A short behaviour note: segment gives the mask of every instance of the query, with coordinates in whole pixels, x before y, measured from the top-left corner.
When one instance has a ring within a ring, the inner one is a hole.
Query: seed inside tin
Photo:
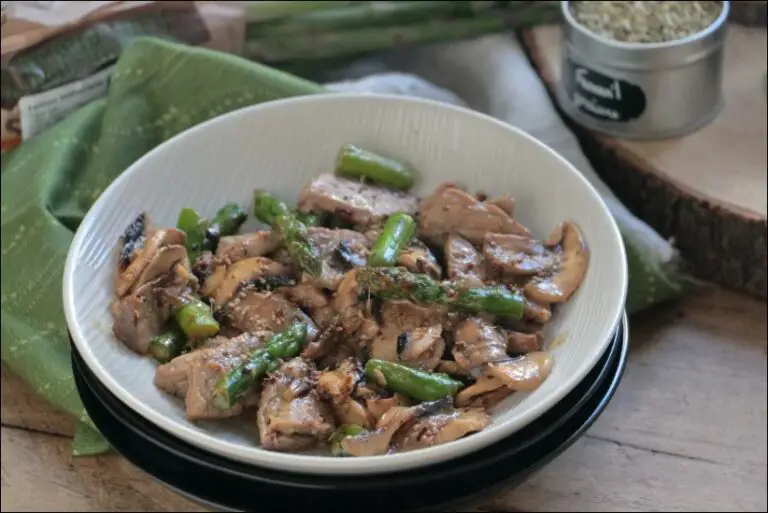
[[[659,43],[680,40],[703,31],[714,23],[722,12],[723,6],[722,1],[613,1],[591,0],[570,2],[571,13],[576,21],[585,28],[598,36],[615,41],[631,43]]]

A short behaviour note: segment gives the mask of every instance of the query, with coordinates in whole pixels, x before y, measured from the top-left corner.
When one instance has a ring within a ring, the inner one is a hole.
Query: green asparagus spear
[[[401,268],[380,268],[366,267],[358,271],[357,278],[358,283],[371,294],[387,299],[399,299],[408,300],[418,303],[439,304],[448,308],[475,313],[486,313],[499,316],[519,319],[523,316],[524,298],[502,286],[484,287],[464,287],[434,280],[425,275],[411,273]]]
[[[212,336],[218,333],[220,327],[218,323],[214,318],[210,307],[203,302],[197,297],[187,298],[184,304],[174,311],[174,316],[178,325],[187,337],[191,340],[195,340]]]
[[[421,401],[433,401],[448,396],[453,396],[463,387],[462,383],[451,378],[446,374],[430,372],[383,360],[371,359],[365,365],[366,379],[388,388],[398,393],[406,395]]]
[[[170,325],[161,333],[151,338],[148,351],[158,362],[165,363],[180,355],[186,344],[186,339],[183,332],[178,327],[175,323],[170,323]]]
[[[214,251],[221,236],[231,235],[235,233],[246,220],[247,215],[238,204],[230,203],[219,209],[212,221],[207,219],[191,208],[183,208],[180,212],[177,222],[177,228],[185,232],[186,236],[186,247],[190,261],[195,262],[200,253],[205,250]]]
[[[246,363],[236,367],[225,374],[218,380],[213,389],[213,405],[219,409],[225,410],[234,406],[247,390],[260,381],[268,372],[277,369],[277,360],[281,358],[290,358],[298,354],[307,337],[307,323],[295,323],[287,329],[272,336],[268,341],[265,347],[253,352]]]
[[[186,245],[188,256],[191,262],[195,261],[199,255],[205,248],[207,230],[209,225],[209,221],[194,210],[190,208],[183,208],[180,212],[177,222],[177,228],[186,233]]]
[[[247,215],[240,206],[234,203],[230,203],[221,208],[216,214],[206,232],[206,238],[209,246],[214,250],[221,236],[225,236],[235,234],[245,221],[247,219]]]
[[[474,16],[451,15],[441,19],[430,16],[428,20],[419,20],[415,23],[394,23],[384,26],[371,25],[364,21],[352,24],[353,28],[339,30],[331,27],[318,31],[301,30],[290,37],[276,37],[258,34],[259,28],[249,23],[245,52],[247,58],[294,69],[318,59],[331,58],[338,59],[371,52],[424,43],[462,39],[490,33],[524,29],[539,25],[559,22],[561,18],[561,8],[558,2],[517,1],[513,2],[499,2],[497,8],[487,9]],[[296,19],[286,18],[283,23],[293,23]],[[470,2],[473,6],[484,2]]]
[[[312,212],[304,212],[296,211],[295,216],[302,222],[307,226],[322,226],[325,216],[321,214]]]
[[[339,151],[336,159],[335,172],[341,176],[352,178],[365,178],[380,185],[399,190],[407,190],[413,186],[415,172],[411,167],[404,163],[372,152],[350,144],[345,144]]]
[[[248,23],[246,39],[263,38],[282,38],[313,33],[320,34],[364,27],[369,28],[420,23],[442,19],[458,19],[471,16],[482,10],[493,8],[497,2],[489,1],[411,1],[407,2],[389,2],[372,6],[370,2],[356,2],[351,5],[312,11],[275,19],[261,23]]]
[[[347,424],[339,427],[328,439],[328,444],[330,451],[333,456],[346,456],[347,454],[343,446],[343,442],[345,438],[359,435],[367,432],[366,429],[358,425],[351,424]]]
[[[416,223],[412,217],[404,213],[396,213],[388,218],[382,231],[372,248],[371,252],[368,258],[368,264],[375,267],[383,267],[395,265],[402,250],[412,237],[416,227]]]
[[[254,215],[261,221],[271,225],[275,232],[280,235],[289,254],[302,270],[310,275],[315,277],[319,276],[322,270],[322,263],[318,249],[307,236],[307,228],[289,208],[279,199],[261,190],[256,190],[254,194]]]

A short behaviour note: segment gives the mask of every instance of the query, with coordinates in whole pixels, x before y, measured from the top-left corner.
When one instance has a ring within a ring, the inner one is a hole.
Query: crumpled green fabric
[[[140,39],[127,49],[120,58],[106,98],[87,105],[57,125],[2,157],[1,252],[1,356],[4,363],[50,402],[73,415],[81,423],[73,443],[73,455],[98,454],[109,447],[90,421],[75,388],[70,361],[68,335],[61,302],[61,279],[67,250],[78,224],[107,185],[138,158],[157,145],[192,126],[213,117],[249,105],[284,97],[326,92],[322,86],[234,56],[152,39]],[[660,266],[642,245],[634,244],[631,232],[625,233],[631,274],[628,307],[632,312],[681,294],[681,288],[676,276]]]

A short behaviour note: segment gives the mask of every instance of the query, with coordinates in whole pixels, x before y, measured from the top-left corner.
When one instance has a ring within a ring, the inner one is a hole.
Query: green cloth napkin
[[[231,55],[150,39],[139,39],[120,57],[106,98],[87,105],[51,129],[2,157],[2,196],[1,357],[8,367],[52,403],[73,415],[80,423],[73,445],[73,454],[99,454],[109,447],[90,421],[75,389],[70,362],[67,330],[61,300],[61,280],[66,254],[76,228],[89,208],[113,179],[149,150],[180,132],[210,118],[249,105],[285,97],[326,92],[322,86]],[[680,294],[680,285],[665,271],[625,232],[631,276],[628,308],[633,312]]]

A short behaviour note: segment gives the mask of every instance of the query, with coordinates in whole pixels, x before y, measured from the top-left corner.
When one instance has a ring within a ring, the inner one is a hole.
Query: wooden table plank
[[[461,511],[571,511],[581,508],[587,511],[689,511],[697,508],[703,511],[766,511],[767,450],[766,445],[768,386],[766,378],[766,304],[712,287],[676,306],[669,305],[634,318],[630,328],[632,345],[628,369],[614,400],[592,429],[567,452],[519,487],[469,505]],[[169,491],[116,455],[72,459],[69,454],[68,420],[26,387],[20,380],[4,369],[2,375],[2,511],[201,511],[200,507]],[[54,436],[11,429],[9,424],[58,434]]]

